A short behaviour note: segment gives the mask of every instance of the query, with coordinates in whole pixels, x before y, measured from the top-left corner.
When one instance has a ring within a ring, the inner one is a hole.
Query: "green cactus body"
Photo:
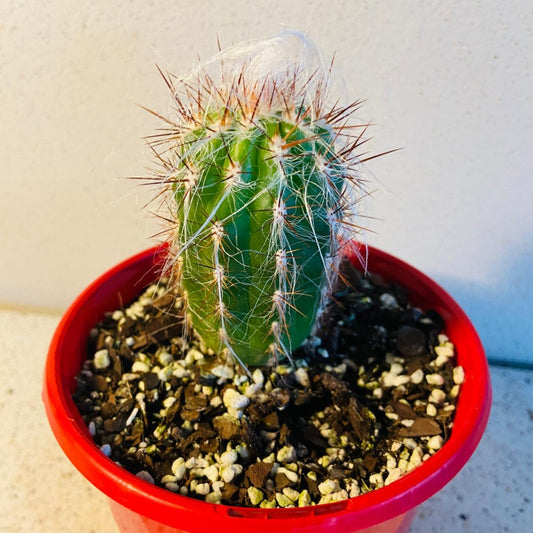
[[[218,83],[203,71],[196,72],[194,80],[177,83],[172,75],[164,78],[172,92],[178,116],[176,121],[164,119],[169,128],[151,143],[161,167],[157,177],[171,194],[172,210],[176,223],[172,233],[169,266],[183,292],[191,324],[213,351],[225,350],[246,366],[264,365],[272,356],[289,356],[312,331],[337,276],[342,244],[353,237],[354,192],[359,186],[353,152],[361,138],[345,132],[346,119],[357,106],[323,108],[329,71],[321,71],[310,76],[307,70],[292,69],[258,80],[249,71],[250,63],[245,61],[237,70],[223,70]]]
[[[180,159],[185,177],[175,186],[181,251],[181,281],[193,325],[211,349],[226,348],[246,365],[262,365],[274,354],[288,354],[311,333],[327,279],[326,270],[337,247],[337,239],[332,222],[341,203],[342,172],[336,171],[332,151],[332,133],[306,120],[299,124],[284,120],[280,113],[244,127],[238,118],[214,134],[209,124],[191,132],[181,147]]]

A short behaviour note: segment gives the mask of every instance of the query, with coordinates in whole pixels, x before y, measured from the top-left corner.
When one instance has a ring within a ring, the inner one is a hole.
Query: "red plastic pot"
[[[135,298],[143,288],[159,276],[166,252],[166,247],[155,247],[128,259],[107,272],[94,282],[75,300],[62,319],[52,340],[45,368],[43,398],[49,422],[60,446],[77,469],[111,499],[112,510],[122,532],[195,532],[270,533],[274,530],[289,532],[325,531],[375,533],[407,532],[417,506],[438,491],[456,475],[473,453],[486,426],[490,410],[491,390],[488,366],[481,343],[470,321],[455,301],[438,285],[422,273],[397,258],[369,247],[369,270],[405,286],[409,291],[411,302],[419,307],[438,311],[445,320],[447,333],[455,345],[459,364],[465,369],[465,379],[459,398],[451,436],[441,450],[415,469],[390,485],[366,494],[340,502],[304,508],[284,509],[250,509],[207,503],[175,494],[147,483],[123,469],[102,454],[95,445],[71,397],[75,384],[75,377],[87,355],[86,348],[89,331],[102,318],[104,313],[122,306]]]

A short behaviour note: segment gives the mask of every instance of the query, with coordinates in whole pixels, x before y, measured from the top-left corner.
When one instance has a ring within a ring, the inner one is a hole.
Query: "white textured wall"
[[[140,138],[151,133],[158,123],[136,107],[137,103],[164,110],[169,100],[155,69],[156,63],[177,73],[188,69],[198,53],[205,59],[215,52],[217,34],[223,45],[293,27],[309,33],[327,56],[336,51],[336,66],[345,78],[352,97],[368,100],[363,116],[374,121],[372,151],[377,152],[401,146],[404,150],[370,164],[380,190],[367,210],[377,218],[369,241],[413,263],[447,288],[472,317],[492,358],[532,359],[529,336],[533,326],[533,297],[532,136],[533,8],[529,0],[487,1],[323,1],[311,0],[209,1],[205,0],[56,2],[2,1],[0,5],[0,233],[0,304],[64,308],[87,283],[114,263],[148,246],[157,226],[140,208],[150,195],[119,176],[142,174],[149,155]]]

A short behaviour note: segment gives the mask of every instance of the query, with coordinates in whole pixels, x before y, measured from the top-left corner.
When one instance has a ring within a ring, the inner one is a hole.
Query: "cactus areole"
[[[342,248],[354,235],[355,204],[361,194],[356,148],[360,145],[364,126],[348,126],[348,120],[358,105],[325,107],[330,71],[322,66],[311,72],[298,62],[289,64],[285,70],[259,75],[251,72],[254,61],[244,58],[238,66],[225,67],[221,57],[218,82],[204,69],[197,70],[194,77],[180,80],[169,74],[163,75],[173,95],[175,117],[164,118],[167,127],[162,134],[151,139],[150,143],[157,156],[158,168],[153,179],[164,185],[172,225],[169,270],[181,288],[192,325],[208,346],[215,351],[225,350],[247,367],[265,364],[273,356],[288,357],[310,334],[337,278]]]

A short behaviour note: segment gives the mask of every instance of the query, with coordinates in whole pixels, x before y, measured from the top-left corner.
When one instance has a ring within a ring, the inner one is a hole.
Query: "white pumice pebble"
[[[310,381],[308,373],[306,369],[302,367],[300,367],[294,373],[296,381],[303,387],[309,387],[310,385]]]
[[[382,487],[384,482],[383,477],[381,473],[376,473],[369,476],[369,483],[377,487]]]
[[[164,367],[160,370],[157,373],[159,380],[163,382],[167,382],[171,377],[173,374],[173,370],[171,366],[170,365]]]
[[[109,355],[109,351],[106,349],[102,349],[97,351],[94,355],[94,367],[99,370],[107,368],[111,362]]]
[[[339,490],[339,485],[337,480],[327,479],[318,485],[318,489],[321,495],[326,495],[330,494]]]
[[[390,371],[390,373],[395,375],[399,375],[403,372],[404,368],[401,364],[397,363],[393,363],[391,366]]]
[[[165,350],[163,350],[158,353],[157,358],[159,362],[163,367],[168,365],[172,362],[173,362],[174,358],[171,353]]]
[[[262,390],[262,385],[256,383],[252,383],[247,387],[245,391],[245,395],[247,398],[251,398],[256,395],[256,394]]]
[[[213,482],[217,481],[219,477],[219,473],[218,468],[215,464],[209,466],[203,470],[203,474],[207,479],[213,483]]]
[[[462,366],[458,366],[453,369],[453,380],[456,385],[461,385],[464,381],[465,375],[464,370]]]
[[[245,408],[249,404],[250,400],[245,396],[241,394],[236,390],[231,388],[225,390],[223,397],[223,403],[227,408],[229,414],[239,419],[242,415],[241,410]]]
[[[460,390],[460,386],[458,385],[454,385],[451,389],[449,393],[449,397],[452,399],[454,399],[458,397]]]
[[[224,465],[230,465],[235,464],[238,458],[238,453],[234,450],[230,450],[223,452],[220,457],[220,462]]]
[[[258,367],[257,369],[255,369],[252,375],[252,379],[254,383],[259,385],[262,387],[264,383],[264,376],[262,372]]]
[[[347,368],[346,362],[345,364],[344,362],[340,364],[333,368],[334,373],[338,375],[337,376],[342,378],[346,372]]]
[[[210,490],[210,487],[208,483],[199,483],[195,488],[195,492],[200,495],[205,495],[209,494]]]
[[[264,496],[263,492],[259,489],[253,486],[250,486],[247,491],[248,495],[249,498],[252,505],[259,505],[264,498]]]
[[[404,438],[403,441],[403,445],[409,450],[413,450],[416,448],[417,444],[415,440],[411,438]]]
[[[326,349],[322,348],[319,348],[317,351],[321,357],[325,359],[329,358],[329,353]]]
[[[426,380],[429,385],[442,386],[444,383],[444,379],[442,375],[434,373],[435,374],[430,374],[426,375]]]
[[[174,483],[178,480],[177,479],[175,475],[167,474],[161,478],[161,483],[165,484],[170,483]]]
[[[147,363],[140,361],[135,361],[132,365],[131,369],[133,373],[146,373],[150,372],[150,367]]]
[[[287,469],[293,472],[298,472],[298,464],[296,463],[287,463],[283,466]]]
[[[290,470],[284,467],[279,467],[277,471],[280,474],[284,474],[291,483],[295,483],[297,482],[299,477],[297,473]]]
[[[112,450],[110,445],[109,444],[105,444],[100,447],[100,451],[107,457],[110,457],[111,455]]]
[[[204,360],[205,357],[203,353],[197,349],[191,348],[187,354],[188,356],[193,357],[194,361],[200,361]]]
[[[433,403],[440,405],[441,404],[445,401],[446,397],[446,395],[442,390],[438,389],[433,389],[430,394],[428,400]]]
[[[280,507],[287,507],[291,506],[295,503],[294,502],[282,493],[276,493],[275,497],[277,502]]]
[[[180,488],[180,487],[177,483],[173,482],[167,482],[169,483],[164,483],[165,488],[173,492],[178,492]]]
[[[393,453],[397,452],[402,447],[402,443],[397,441],[393,441],[391,445],[391,448],[390,448]]]
[[[217,407],[222,404],[222,398],[219,396],[213,396],[210,401],[210,405],[213,407]]]
[[[148,482],[152,484],[156,483],[155,482],[153,478],[149,472],[142,470],[137,473],[136,476],[143,480]]]
[[[401,386],[408,384],[410,381],[410,377],[406,375],[398,375],[400,376],[395,376],[394,380],[393,378],[392,386],[397,388],[400,389],[403,387]],[[402,390],[406,390],[404,389],[402,389]]]
[[[393,469],[388,469],[388,474],[384,482],[385,487],[386,486],[400,478],[402,474],[402,470],[399,468],[391,468]]]
[[[186,467],[184,459],[180,457],[173,462],[171,469],[177,480],[180,481],[183,479],[187,471],[187,467]]]
[[[250,455],[250,453],[246,445],[247,444],[238,444],[235,448],[240,458],[241,458],[245,461],[249,459]]]
[[[245,383],[248,383],[248,376],[246,375],[239,375],[234,377],[233,381],[236,386],[239,387]]]
[[[336,502],[344,500],[348,498],[348,495],[347,491],[343,489],[331,494],[326,495],[321,497],[319,504],[324,504]]]
[[[177,398],[173,396],[167,396],[163,401],[163,406],[168,409],[169,408],[177,401]]]
[[[117,310],[112,313],[112,318],[113,320],[118,321],[124,317],[124,313],[120,310]]]
[[[440,355],[435,359],[434,363],[437,368],[440,368],[444,366],[449,360],[448,356],[444,355]]]
[[[387,388],[388,387],[398,387],[407,384],[410,380],[410,376],[404,375],[397,375],[390,372],[384,372],[381,377],[382,381],[382,386]]]
[[[195,467],[200,468],[205,468],[209,466],[209,463],[207,459],[203,457],[199,456],[198,458],[197,456],[195,463]]]
[[[398,468],[402,471],[400,472],[404,473],[408,471],[409,463],[406,459],[400,459],[398,462]]]
[[[418,445],[413,451],[409,459],[409,464],[408,468],[409,470],[415,467],[420,465],[422,462],[423,454],[420,447]]]
[[[383,390],[381,387],[377,387],[379,388],[374,389],[372,393],[375,398],[380,399],[383,397]]]
[[[430,403],[428,403],[426,409],[426,414],[431,417],[435,417],[437,414],[437,409],[434,404]]]
[[[290,487],[285,487],[282,491],[284,495],[294,502],[295,502],[299,499],[300,493],[296,490]]]
[[[442,436],[438,435],[431,437],[427,443],[428,448],[429,448],[433,450],[437,450],[441,448],[443,444],[443,440]]]
[[[391,294],[387,293],[383,293],[379,298],[384,307],[390,308],[392,309],[398,307],[398,304],[396,298]]]
[[[167,428],[164,424],[160,424],[154,429],[153,436],[158,440],[160,440],[166,432]]]
[[[190,376],[190,371],[179,364],[174,367],[172,374],[179,379],[182,379]]]
[[[352,483],[347,488],[349,492],[349,497],[352,498],[359,496],[361,491],[360,492],[360,488],[356,482]]]
[[[224,485],[224,481],[220,480],[219,480],[212,483],[212,487],[213,491],[218,492],[219,492],[223,489]]]
[[[310,505],[311,501],[312,501],[311,498],[310,494],[307,489],[304,489],[304,490],[300,492],[300,494],[298,498],[298,507],[304,507]]]
[[[419,384],[423,381],[424,377],[424,373],[422,369],[420,368],[413,372],[410,376],[410,381],[414,384]]]
[[[283,446],[278,452],[276,456],[277,461],[281,463],[287,463],[295,461],[297,457],[296,451],[293,446]]]
[[[211,371],[212,374],[217,377],[224,380],[232,380],[234,377],[234,371],[232,367],[228,365],[219,365],[212,368]]]
[[[444,343],[446,344],[440,345],[435,347],[435,353],[439,356],[445,356],[449,358],[453,357],[454,355],[454,349],[452,344],[448,342]]]
[[[240,465],[231,464],[233,465],[223,466],[220,470],[220,476],[226,483],[230,483],[238,473],[238,469],[236,467]]]
[[[260,504],[259,507],[262,508],[275,508],[276,506],[276,501],[275,499],[271,501],[267,500],[263,500]]]
[[[137,301],[128,308],[125,313],[127,316],[135,320],[139,318],[143,318],[145,315],[145,311],[144,306],[141,301]]]

